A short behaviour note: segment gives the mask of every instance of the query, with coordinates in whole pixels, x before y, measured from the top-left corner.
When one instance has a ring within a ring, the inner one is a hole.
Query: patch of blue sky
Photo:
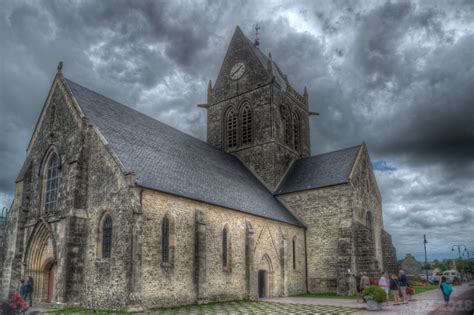
[[[372,165],[374,170],[384,172],[393,171],[397,170],[397,168],[389,162],[385,160],[375,160],[377,161],[373,161]]]

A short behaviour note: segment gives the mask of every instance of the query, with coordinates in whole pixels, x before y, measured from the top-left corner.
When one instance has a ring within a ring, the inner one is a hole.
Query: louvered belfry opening
[[[227,140],[228,148],[232,148],[237,146],[237,132],[238,134],[237,125],[237,116],[234,110],[230,109],[227,114],[226,117],[227,138]]]
[[[299,152],[300,148],[300,121],[298,115],[295,113],[293,113],[293,141],[294,149]]]
[[[253,132],[252,127],[252,113],[249,105],[245,104],[242,109],[242,143],[245,144],[251,143],[252,141],[253,134],[251,133]]]

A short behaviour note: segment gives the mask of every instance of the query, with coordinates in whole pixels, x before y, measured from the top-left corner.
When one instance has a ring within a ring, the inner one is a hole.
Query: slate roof
[[[88,120],[96,125],[108,142],[110,147],[127,170],[135,173],[137,185],[159,191],[181,196],[295,225],[303,226],[238,159],[202,141],[84,87],[67,79],[64,79]]]
[[[357,146],[306,158],[295,161],[288,172],[285,178],[280,185],[276,192],[277,195],[282,194],[306,190],[319,188],[346,183],[348,180],[361,145]]]
[[[240,31],[245,39],[247,40],[248,44],[259,60],[265,69],[267,68],[268,62],[270,59],[244,34]],[[287,90],[287,84],[284,78],[284,74],[283,73],[275,62],[272,59],[272,73],[275,78],[275,79],[280,86],[281,86],[283,90]]]

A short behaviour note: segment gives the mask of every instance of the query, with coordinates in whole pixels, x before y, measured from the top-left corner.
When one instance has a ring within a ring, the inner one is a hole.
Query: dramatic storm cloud
[[[272,52],[273,58],[288,75],[290,81],[300,92],[307,85],[312,110],[322,113],[311,121],[312,153],[316,154],[367,142],[383,197],[385,227],[392,235],[400,257],[409,252],[421,258],[423,233],[427,235],[430,258],[452,257],[451,244],[462,244],[474,251],[474,3],[467,1],[404,2],[390,1],[313,1],[299,2],[211,1],[207,2],[187,1],[5,1],[0,11],[1,69],[0,100],[0,206],[9,208],[13,195],[15,178],[25,157],[25,150],[54,75],[57,62],[63,60],[66,77],[202,139],[205,139],[205,113],[194,105],[205,101],[208,79],[215,80],[235,26],[239,25],[253,39],[253,24],[261,25],[261,48],[264,53]]]

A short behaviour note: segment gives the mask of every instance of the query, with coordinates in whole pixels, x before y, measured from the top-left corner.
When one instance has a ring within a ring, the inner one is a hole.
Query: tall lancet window
[[[169,224],[169,220],[167,216],[165,216],[162,221],[162,262],[168,263],[169,261],[169,247],[170,233]]]
[[[59,181],[59,159],[58,155],[54,152],[52,152],[47,165],[45,187],[45,197],[44,208],[45,214],[52,213],[56,209]]]
[[[252,113],[249,105],[245,104],[242,108],[242,143],[245,144],[251,143],[252,141],[253,134],[252,133]]]
[[[233,108],[229,109],[226,115],[226,121],[227,141],[227,147],[229,148],[233,148],[237,146],[237,116],[234,110]]]
[[[112,218],[108,215],[107,214],[103,221],[102,233],[102,257],[105,258],[110,258],[111,256],[112,233]]]
[[[222,262],[224,267],[228,267],[228,233],[227,228],[226,226],[223,230],[222,235]]]
[[[300,120],[298,115],[295,111],[293,114],[293,146],[295,150],[299,152],[300,150],[301,138],[300,140],[301,135],[300,128]]]

